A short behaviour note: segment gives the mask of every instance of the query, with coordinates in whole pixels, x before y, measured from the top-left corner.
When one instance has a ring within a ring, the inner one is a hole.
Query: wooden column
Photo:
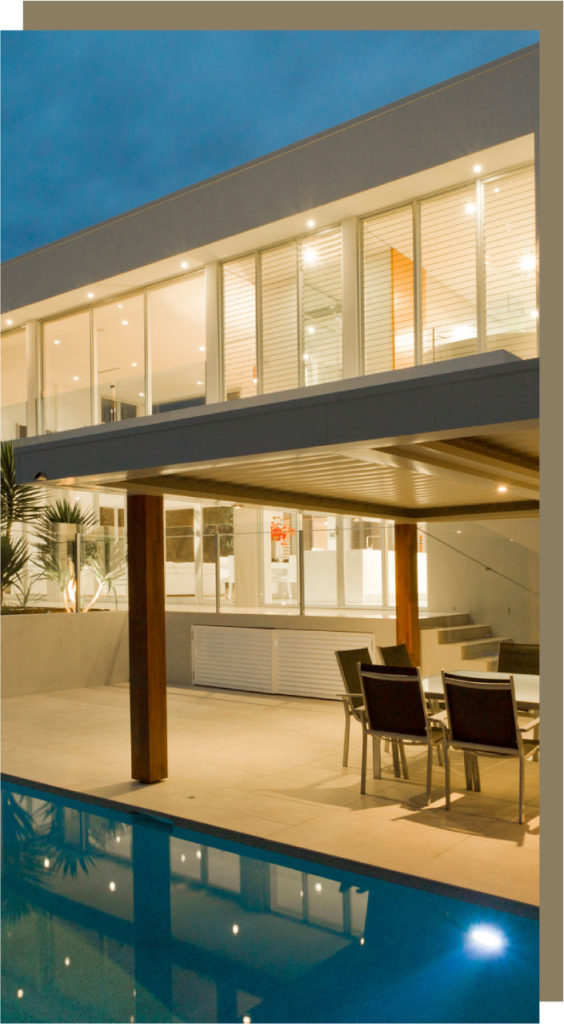
[[[395,548],[396,615],[396,644],[405,643],[413,665],[419,666],[421,662],[417,575],[417,526],[413,524],[396,524],[394,526]]]
[[[161,496],[127,495],[127,527],[128,549],[130,701],[132,778],[145,783],[155,782],[167,777],[167,728],[166,705],[164,546],[163,501]]]

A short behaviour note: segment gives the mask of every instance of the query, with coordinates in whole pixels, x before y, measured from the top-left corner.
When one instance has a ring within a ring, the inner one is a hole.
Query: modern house
[[[539,303],[536,164],[538,160],[538,47],[533,46],[15,259],[2,265],[2,436],[16,440],[17,479],[82,494],[110,538],[127,531],[134,777],[147,782],[166,776],[165,617],[169,644],[169,682],[334,697],[334,649],[405,642],[414,660],[430,671],[467,664],[485,669],[501,638],[538,642]]]

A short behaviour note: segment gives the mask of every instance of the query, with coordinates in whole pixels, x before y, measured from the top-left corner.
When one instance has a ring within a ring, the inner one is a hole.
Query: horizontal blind
[[[253,254],[222,265],[223,326],[224,396],[227,400],[252,396],[257,393],[256,316],[256,281],[255,258]]]
[[[487,349],[506,349],[523,358],[535,357],[537,353],[535,186],[534,169],[530,168],[484,183],[484,218]]]
[[[297,244],[292,242],[264,252],[260,255],[261,277],[261,323],[262,345],[262,391],[266,393],[299,387],[298,340],[298,291],[297,268]]]
[[[432,362],[450,358],[474,354],[477,350],[477,274],[476,251],[477,217],[476,187],[472,185],[421,202],[421,280],[423,335],[423,362]]]
[[[302,239],[299,244],[299,253],[302,295],[301,300],[302,355],[304,363],[303,380],[306,385],[323,383],[342,378],[343,372],[342,347],[342,253],[341,232],[339,228]]]
[[[218,626],[192,626],[192,677],[195,684],[223,688],[265,692],[272,692],[272,653],[271,630]]]
[[[414,297],[412,209],[411,205],[368,219],[363,222],[362,278],[363,288],[364,365],[364,372],[370,374],[410,366],[414,364]]]
[[[369,633],[303,630],[278,630],[277,635],[277,651],[276,655],[277,677],[277,693],[323,698],[335,698],[344,691],[343,684],[335,654],[336,650],[348,650],[366,647],[373,653],[373,636]]]

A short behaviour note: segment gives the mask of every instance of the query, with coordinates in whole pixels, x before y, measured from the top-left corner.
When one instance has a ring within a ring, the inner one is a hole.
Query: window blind
[[[222,284],[223,302],[223,351],[225,400],[251,396],[257,394],[256,317],[256,281],[255,256],[251,255],[223,264]]]
[[[369,374],[413,365],[415,356],[414,347],[414,295],[412,209],[411,205],[363,221],[363,254],[362,261],[364,352],[364,372]]]
[[[301,310],[303,381],[306,385],[329,382],[342,377],[343,370],[342,351],[342,246],[340,228],[302,239],[299,244],[299,257],[301,277]]]
[[[298,340],[298,302],[297,247],[295,241],[260,254],[261,277],[262,391],[266,393],[299,387]]]

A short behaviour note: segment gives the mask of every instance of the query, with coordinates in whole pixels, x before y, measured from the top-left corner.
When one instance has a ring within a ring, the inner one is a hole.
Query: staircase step
[[[432,614],[428,616],[420,617],[419,624],[421,630],[437,629],[445,627],[471,624],[471,616],[467,613],[463,613],[451,612],[453,613],[436,614]]]
[[[442,628],[437,631],[437,638],[439,644],[463,642],[475,639],[486,638],[490,638],[492,634],[491,626],[484,624],[470,624],[468,625],[460,625]]]
[[[461,651],[463,659],[486,658],[492,658],[497,656],[499,649],[499,644],[508,640],[510,638],[502,637],[488,637],[463,643],[461,647]]]

